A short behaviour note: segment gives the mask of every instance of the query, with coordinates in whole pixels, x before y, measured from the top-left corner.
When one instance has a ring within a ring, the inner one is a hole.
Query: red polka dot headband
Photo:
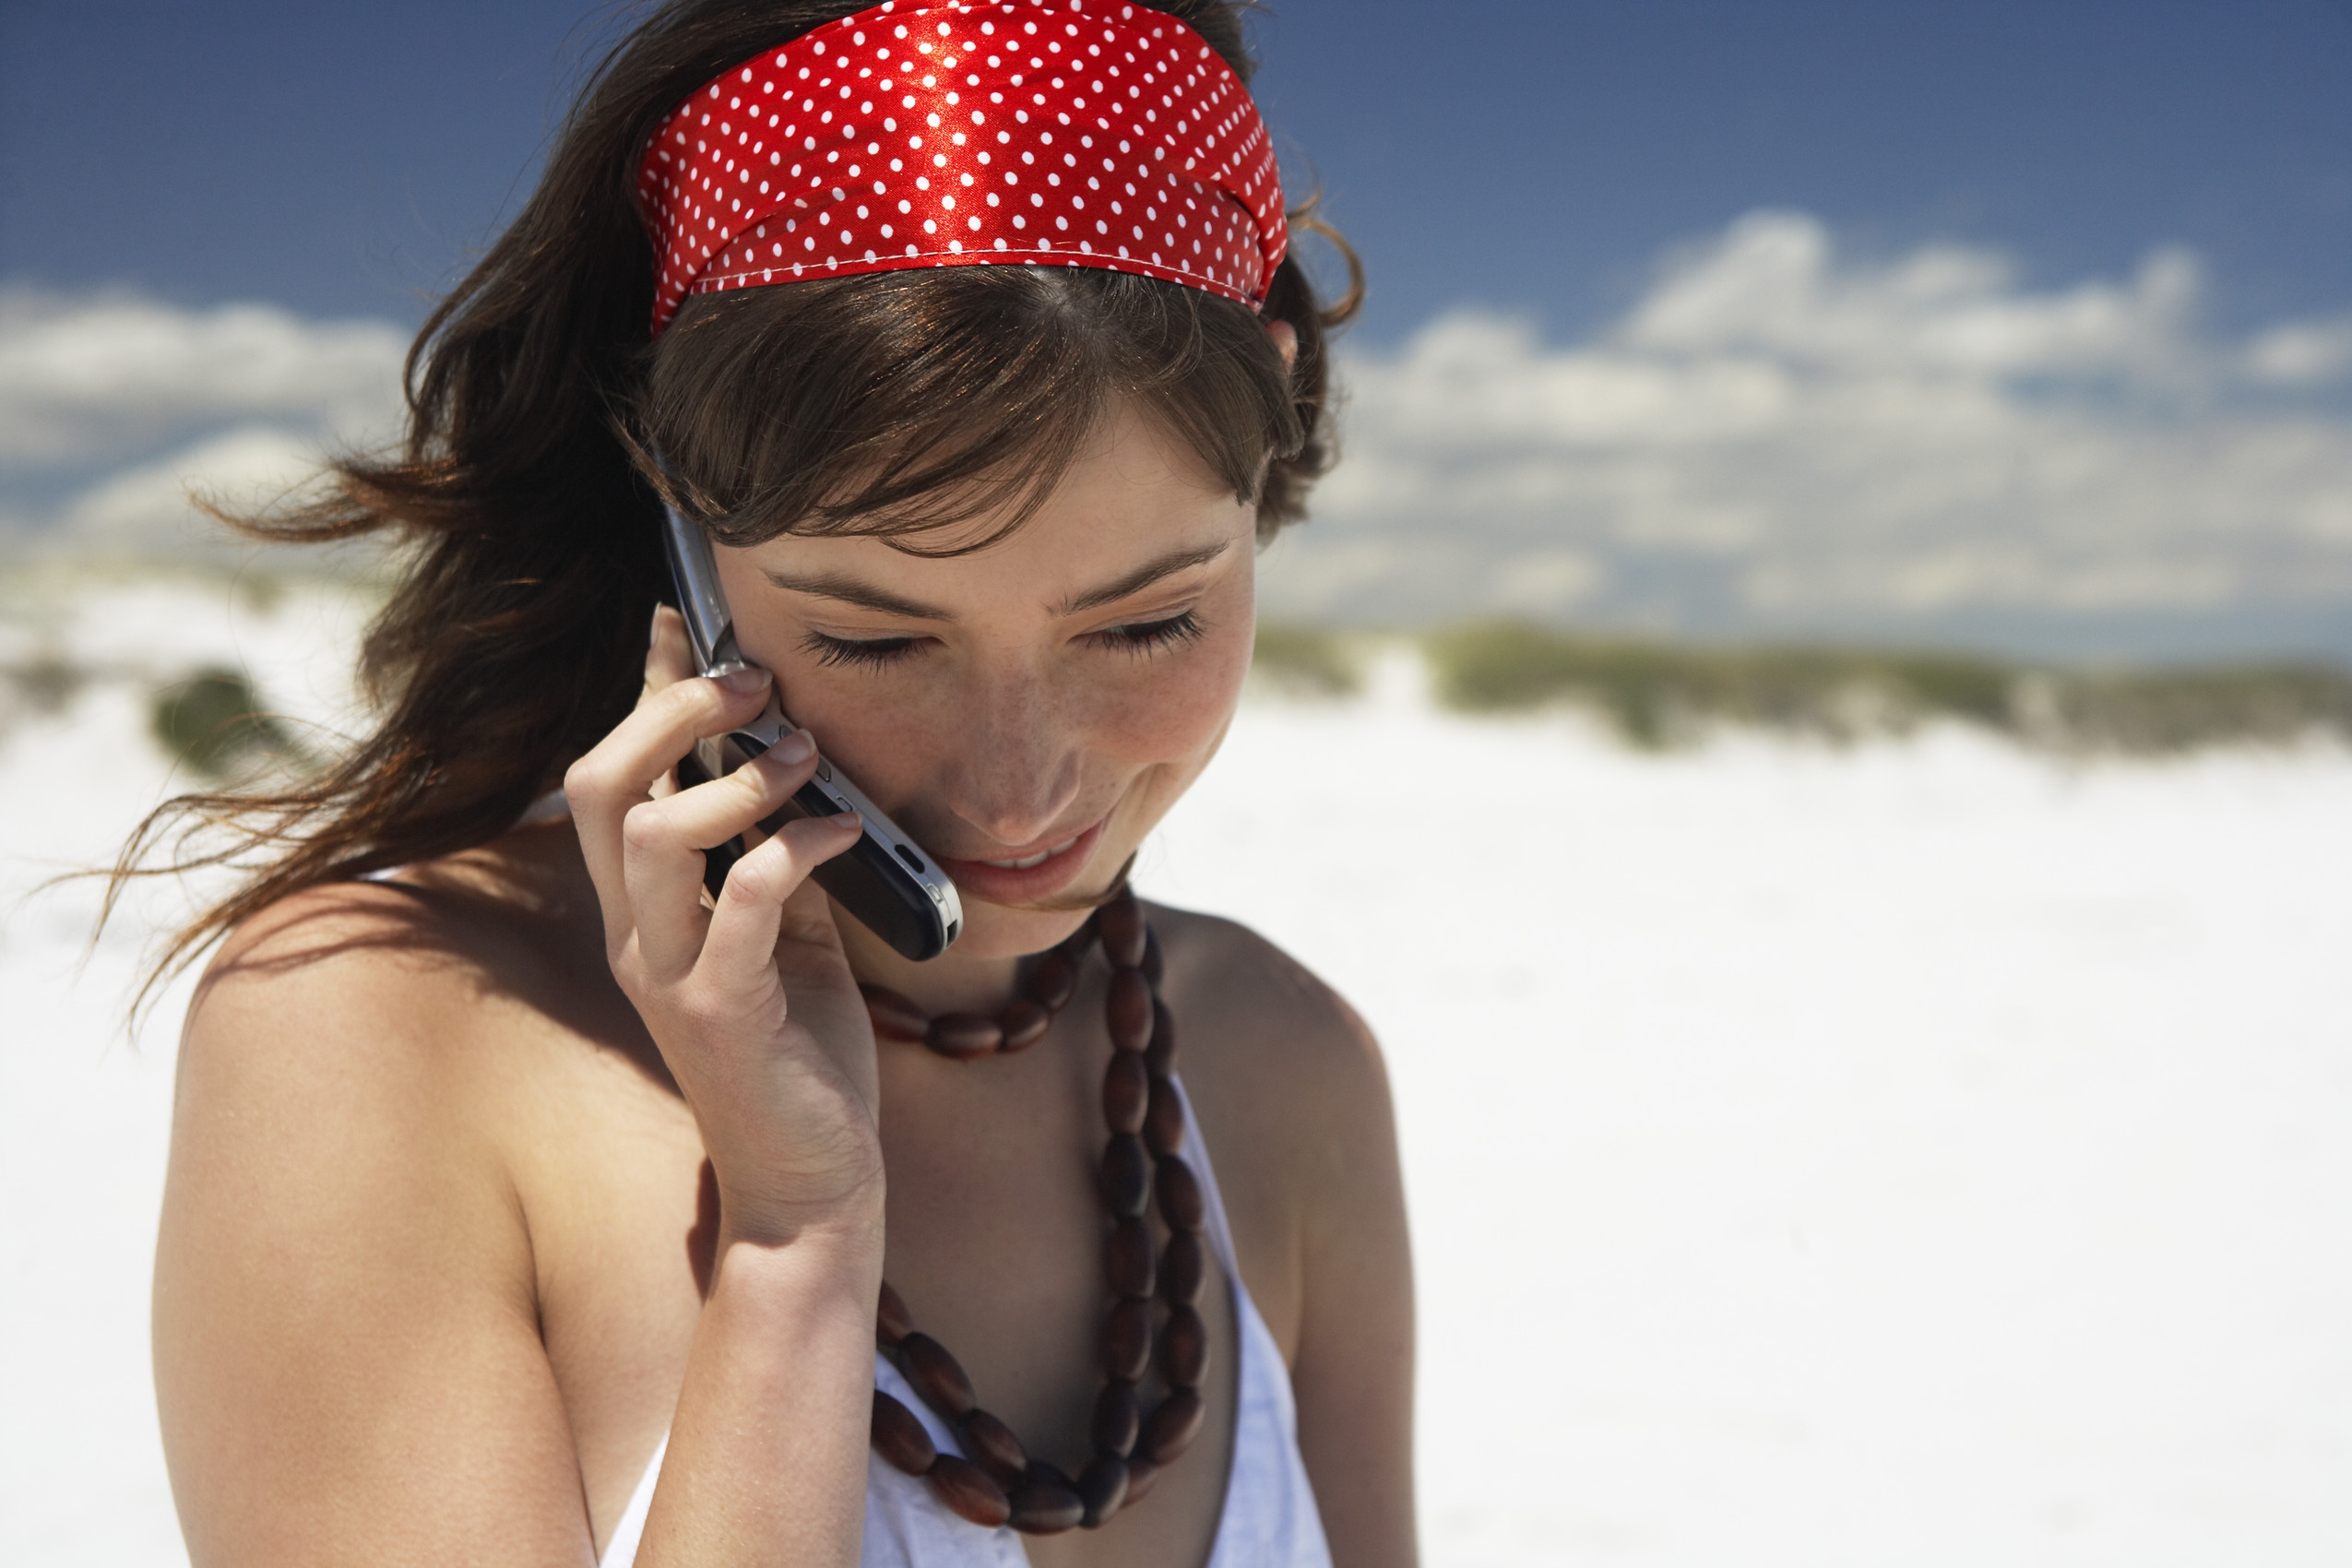
[[[1287,224],[1270,139],[1244,85],[1196,32],[1168,15],[1117,0],[887,0],[761,54],[698,90],[656,130],[641,167],[640,194],[659,259],[652,331],[658,337],[688,294],[919,267],[1001,264],[1064,265],[1144,273],[1259,306],[1287,248]]]

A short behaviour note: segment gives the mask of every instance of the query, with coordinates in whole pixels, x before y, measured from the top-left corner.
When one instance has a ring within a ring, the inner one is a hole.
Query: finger
[[[645,670],[644,693],[648,695],[698,675],[683,615],[672,606],[659,605],[654,613]],[[650,792],[657,798],[675,792],[679,787],[673,773],[655,781]]]
[[[659,690],[697,675],[684,619],[678,610],[666,604],[656,607],[646,664],[646,685],[648,690]]]
[[[784,906],[803,885],[815,867],[851,848],[859,839],[862,825],[854,812],[790,823],[742,858],[731,870],[704,940],[695,972],[720,996],[746,996],[774,982],[775,949]]]
[[[666,775],[699,737],[718,734],[756,717],[766,703],[767,681],[764,671],[750,669],[718,680],[689,679],[645,695],[633,713],[567,770],[564,786],[588,867],[604,909],[609,944],[624,938],[627,929],[623,831],[627,812],[651,798],[653,782]]]
[[[732,773],[660,800],[642,802],[628,812],[624,827],[624,879],[642,960],[655,977],[675,977],[692,969],[702,944],[707,916],[702,904],[707,849],[732,840],[778,810],[811,777],[816,763],[815,748],[803,732],[785,735],[776,747]]]

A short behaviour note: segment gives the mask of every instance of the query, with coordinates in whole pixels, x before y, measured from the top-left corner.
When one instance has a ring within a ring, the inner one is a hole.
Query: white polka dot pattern
[[[687,294],[925,266],[1015,264],[1092,267],[1158,277],[1258,305],[1287,248],[1287,224],[1270,139],[1245,87],[1199,35],[1170,16],[1111,0],[889,0],[763,53],[697,91],[655,132],[642,166],[640,193],[659,260],[652,328],[658,337]]]

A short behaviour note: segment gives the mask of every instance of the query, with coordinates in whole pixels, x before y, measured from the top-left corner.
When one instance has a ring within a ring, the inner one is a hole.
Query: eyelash
[[[812,631],[804,640],[804,649],[814,656],[822,667],[854,666],[883,668],[898,662],[912,651],[918,639],[901,638],[861,640],[838,638]],[[1198,638],[1203,629],[1196,611],[1188,610],[1177,615],[1156,621],[1110,628],[1094,636],[1114,648],[1142,657]]]
[[[820,667],[852,666],[885,667],[902,658],[913,646],[913,639],[857,640],[837,638],[813,632],[804,640],[803,648],[815,657]]]
[[[1196,611],[1187,610],[1178,614],[1153,622],[1134,624],[1111,628],[1099,636],[1111,639],[1112,646],[1140,657],[1145,656],[1194,640],[1201,635],[1203,628]]]

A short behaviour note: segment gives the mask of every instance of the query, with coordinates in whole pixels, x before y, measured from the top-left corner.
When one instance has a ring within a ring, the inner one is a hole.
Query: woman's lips
[[[1028,856],[1009,860],[984,860],[983,863],[1001,869],[1024,870],[1031,869],[1055,855],[1065,852],[1076,843],[1076,836]]]
[[[965,859],[933,854],[939,864],[953,879],[961,892],[991,903],[1016,905],[1039,902],[1063,892],[1083,873],[1105,823],[1099,820],[1077,835],[1028,856],[1003,861],[981,859]]]

